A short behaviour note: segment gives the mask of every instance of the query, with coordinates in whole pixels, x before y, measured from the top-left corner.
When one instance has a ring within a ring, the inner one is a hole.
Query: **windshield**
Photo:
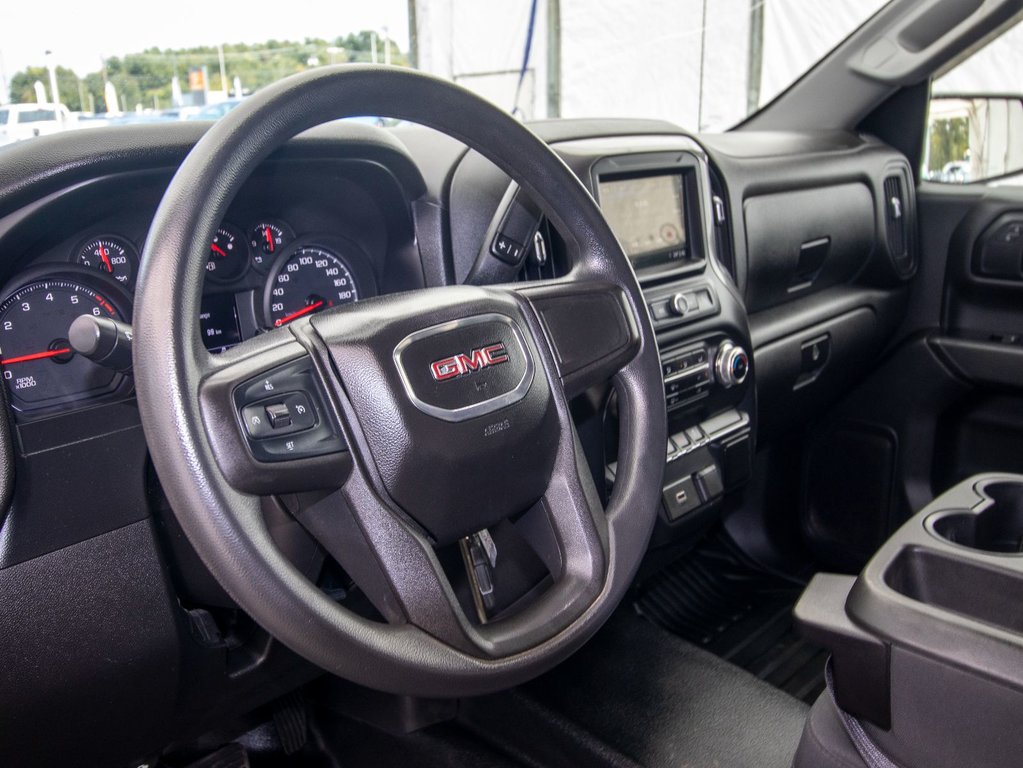
[[[881,0],[644,0],[635,2],[578,0],[374,0],[330,3],[290,0],[284,14],[279,3],[251,0],[247,2],[148,4],[143,8],[133,0],[95,0],[84,13],[81,5],[59,0],[47,4],[13,3],[6,7],[0,33],[0,102],[63,104],[71,113],[56,130],[138,121],[218,119],[260,87],[301,70],[342,62],[366,62],[415,67],[462,84],[527,120],[554,117],[637,117],[665,119],[697,132],[725,130],[770,101],[884,4]],[[52,24],[53,18],[74,18],[74,23]]]

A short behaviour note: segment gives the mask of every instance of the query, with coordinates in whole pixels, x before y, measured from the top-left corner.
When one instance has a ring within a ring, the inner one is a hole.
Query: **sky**
[[[73,69],[80,76],[100,69],[102,57],[119,56],[152,47],[175,48],[224,43],[258,43],[268,39],[299,40],[309,37],[329,39],[366,29],[386,28],[401,50],[408,49],[407,0],[172,0],[92,0],[88,3],[66,0],[5,0],[0,6],[0,72],[6,80],[29,65],[45,65],[45,50],[52,50],[54,63]]]

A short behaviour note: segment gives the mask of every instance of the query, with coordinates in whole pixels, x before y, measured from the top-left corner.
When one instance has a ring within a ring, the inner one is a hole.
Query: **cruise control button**
[[[266,415],[273,430],[278,430],[292,426],[291,412],[287,404],[283,403],[273,403],[265,406]]]
[[[296,431],[307,429],[315,425],[317,421],[315,410],[313,407],[307,394],[303,392],[294,392],[287,395],[282,399],[289,410],[290,414],[291,422]]]
[[[249,436],[258,439],[264,439],[271,436],[286,435],[304,431],[316,426],[318,422],[316,411],[308,393],[303,391],[295,391],[282,394],[247,405],[242,410],[241,415]]]
[[[254,458],[260,462],[288,461],[324,455],[348,450],[344,440],[325,413],[323,395],[318,388],[309,358],[299,358],[246,381],[236,389],[233,395],[235,406],[243,424],[248,446]],[[277,422],[271,424],[271,412]]]
[[[242,419],[249,435],[254,438],[260,438],[268,436],[274,432],[265,410],[261,405],[251,405],[245,407],[242,411]]]

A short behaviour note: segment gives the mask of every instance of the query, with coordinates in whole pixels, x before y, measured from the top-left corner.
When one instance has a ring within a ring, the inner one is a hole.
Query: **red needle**
[[[3,365],[7,365],[35,360],[50,358],[71,353],[71,348],[61,348],[9,358],[0,361]]]
[[[295,319],[314,311],[324,305],[324,300],[321,300],[316,302],[275,321],[275,327],[280,327]]]
[[[108,272],[112,273],[112,265],[107,252],[101,242],[99,245],[99,252]]]
[[[264,236],[267,243],[268,248],[271,253],[274,251],[274,243],[270,228],[267,226],[264,230]]]
[[[211,243],[211,249],[222,257],[226,258],[228,254],[215,243]]]

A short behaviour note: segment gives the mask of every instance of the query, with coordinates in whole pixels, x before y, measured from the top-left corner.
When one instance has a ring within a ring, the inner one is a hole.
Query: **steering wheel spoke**
[[[391,624],[411,624],[449,647],[465,652],[476,652],[475,645],[469,637],[469,627],[447,578],[430,543],[405,516],[389,507],[368,484],[363,474],[357,468],[342,489],[295,513],[296,517],[348,574],[381,615]]]
[[[351,470],[351,457],[315,361],[288,331],[276,331],[229,350],[222,358],[211,357],[199,388],[199,402],[206,433],[222,473],[235,490],[261,495],[338,488]]]
[[[597,384],[607,381],[637,355],[640,347],[639,330],[625,293],[618,285],[598,281],[566,282],[531,285],[513,289],[528,300],[538,316],[555,358],[562,385],[570,398]]]
[[[494,617],[482,625],[468,618],[439,559],[435,544],[405,513],[383,498],[375,480],[362,472],[358,461],[344,488],[293,514],[350,576],[383,617],[391,624],[411,624],[454,650],[485,658],[503,658],[534,646],[554,631],[562,631],[581,617],[603,589],[607,565],[608,533],[603,511],[585,466],[580,463],[581,449],[573,432],[569,431],[560,449],[550,483],[540,500],[514,523],[550,572],[541,592],[525,609]]]

